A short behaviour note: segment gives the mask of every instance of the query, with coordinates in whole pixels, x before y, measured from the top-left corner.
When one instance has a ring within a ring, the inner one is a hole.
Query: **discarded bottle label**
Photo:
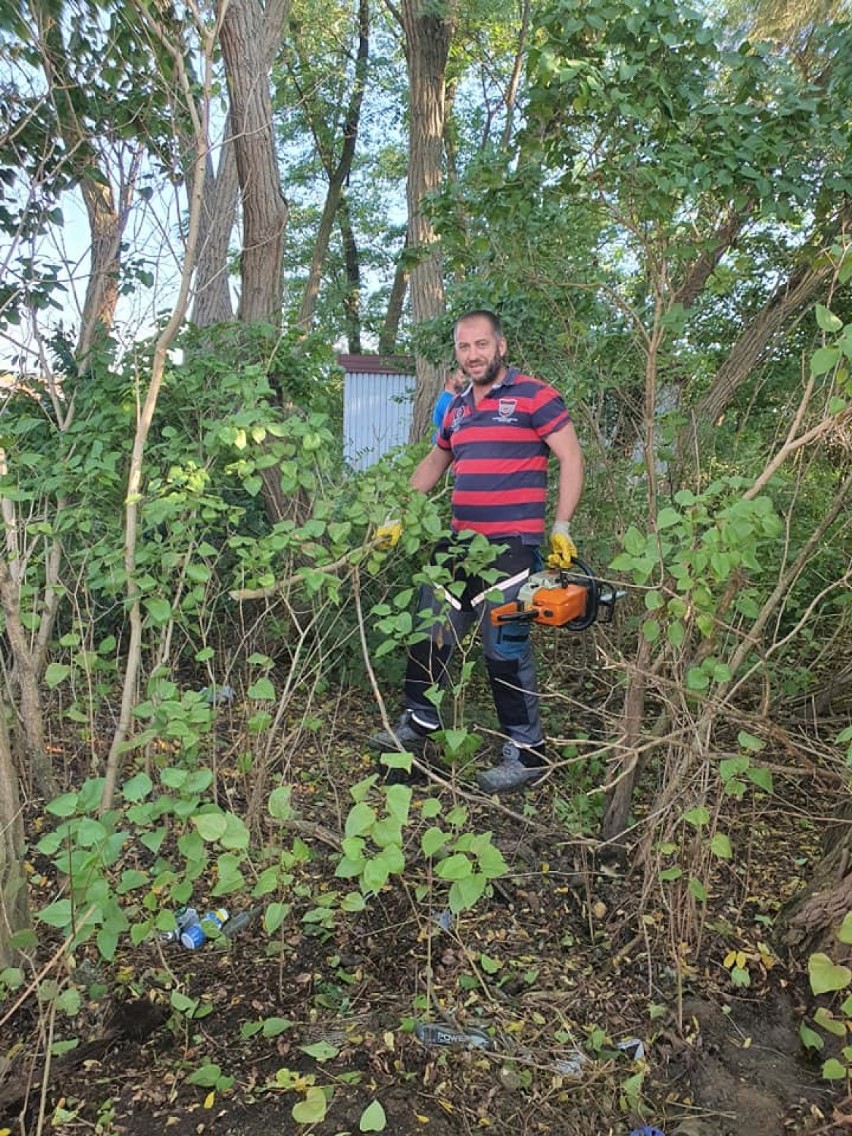
[[[424,1044],[430,1046],[446,1046],[457,1045],[470,1049],[480,1049],[489,1050],[495,1048],[493,1039],[486,1032],[476,1029],[460,1030],[443,1023],[426,1023],[418,1022],[415,1026],[415,1036]]]

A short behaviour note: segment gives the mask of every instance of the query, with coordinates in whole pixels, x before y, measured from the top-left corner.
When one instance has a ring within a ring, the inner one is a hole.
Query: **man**
[[[463,391],[465,385],[464,372],[459,368],[447,373],[443,389],[436,402],[432,418],[434,429],[432,441],[436,444],[438,432],[442,426],[445,414],[456,395]]]
[[[568,566],[577,553],[568,531],[583,485],[583,460],[577,436],[562,399],[554,388],[505,365],[506,343],[499,318],[488,310],[473,310],[456,322],[454,338],[456,359],[470,386],[453,400],[438,431],[436,443],[412,474],[411,487],[425,494],[435,486],[453,463],[452,538],[437,545],[434,560],[450,569],[459,586],[449,590],[421,587],[419,613],[433,613],[430,638],[415,644],[409,652],[404,693],[405,710],[393,734],[383,731],[368,740],[373,749],[422,752],[426,739],[441,727],[437,709],[426,692],[445,682],[451,653],[474,623],[478,623],[497,716],[506,739],[499,763],[476,777],[480,787],[489,794],[512,791],[541,778],[546,762],[529,622],[491,625],[490,609],[497,604],[512,601],[529,575],[541,567],[540,546],[544,538],[548,458],[554,454],[559,464],[559,482],[549,564]],[[486,580],[463,564],[474,534],[481,534],[495,547],[496,578]],[[386,524],[376,534],[390,546],[401,536],[400,524]]]

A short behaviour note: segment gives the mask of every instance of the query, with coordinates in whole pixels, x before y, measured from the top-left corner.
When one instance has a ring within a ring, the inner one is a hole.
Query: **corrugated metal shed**
[[[345,370],[344,400],[344,459],[356,470],[365,469],[393,447],[407,443],[412,415],[412,403],[415,384],[414,363],[410,357],[341,354],[336,361]]]

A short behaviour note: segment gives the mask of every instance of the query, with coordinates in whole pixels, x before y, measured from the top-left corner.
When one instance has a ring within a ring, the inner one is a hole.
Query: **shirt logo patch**
[[[517,404],[517,399],[500,398],[498,405],[498,410],[499,420],[510,420],[514,414]]]
[[[453,419],[450,427],[451,431],[456,431],[460,428],[462,421],[466,415],[466,409],[463,405],[455,409],[453,413]]]

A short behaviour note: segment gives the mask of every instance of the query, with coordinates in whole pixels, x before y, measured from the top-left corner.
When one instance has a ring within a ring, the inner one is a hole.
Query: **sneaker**
[[[412,711],[406,710],[400,718],[393,733],[383,730],[366,739],[368,747],[381,752],[391,752],[395,751],[421,753],[428,738],[438,730],[439,726],[428,726],[417,720]]]
[[[503,745],[500,762],[488,770],[477,774],[477,784],[482,791],[489,795],[515,791],[540,780],[548,768],[543,752],[543,742],[536,747],[522,748],[510,740]]]

